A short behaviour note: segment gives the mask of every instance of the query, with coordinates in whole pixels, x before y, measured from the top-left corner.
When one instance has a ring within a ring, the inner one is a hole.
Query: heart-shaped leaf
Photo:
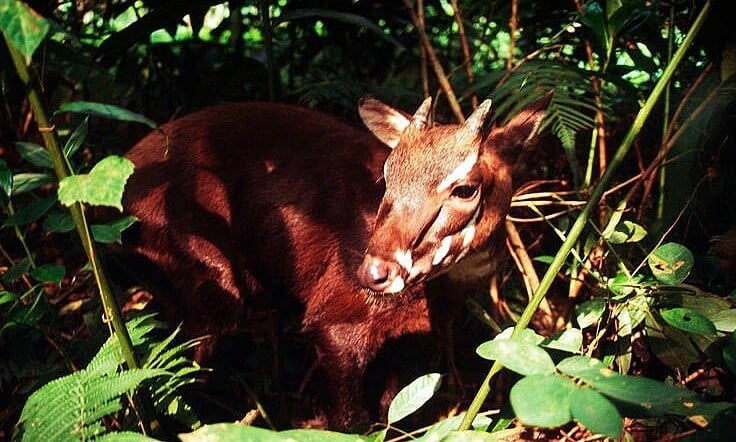
[[[122,197],[126,181],[133,172],[134,166],[132,162],[119,156],[109,156],[102,160],[86,175],[76,175],[65,178],[60,182],[58,191],[59,201],[66,206],[70,206],[75,203],[80,202],[96,205],[115,207],[122,211]]]

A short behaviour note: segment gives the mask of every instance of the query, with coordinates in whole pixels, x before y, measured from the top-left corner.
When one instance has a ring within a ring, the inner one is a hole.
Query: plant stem
[[[659,98],[672,77],[675,70],[683,58],[709,13],[712,3],[708,0],[695,20],[682,43],[665,69],[644,105],[638,113],[629,130],[615,154],[611,159],[602,177],[592,192],[589,200],[578,216],[566,238],[543,277],[537,290],[522,314],[514,329],[514,335],[526,328],[538,306],[544,298],[551,285],[581,233],[590,216],[598,205],[599,201],[605,190],[652,111]],[[462,431],[470,429],[473,421],[490,391],[490,382],[493,376],[501,370],[502,364],[495,361],[469,407],[458,429]]]
[[[134,356],[132,342],[124,322],[121,311],[113,294],[88,226],[83,207],[81,203],[75,203],[69,209],[86,254],[89,260],[99,288],[106,319],[112,322],[113,329],[118,339],[125,360],[129,368],[138,368],[138,364]],[[28,68],[23,56],[6,36],[4,37],[17,73],[26,88],[30,104],[41,135],[54,167],[58,179],[60,180],[72,174],[62,150],[55,128],[49,119],[47,109],[40,92],[39,82]]]

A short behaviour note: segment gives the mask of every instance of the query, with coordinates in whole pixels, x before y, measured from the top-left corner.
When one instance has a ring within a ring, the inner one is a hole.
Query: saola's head
[[[364,259],[356,274],[362,286],[377,294],[399,293],[409,286],[423,280],[429,275],[458,261],[468,253],[487,243],[490,237],[501,228],[511,197],[511,171],[513,154],[534,135],[549,101],[548,96],[516,115],[503,127],[484,130],[490,112],[491,100],[484,101],[463,124],[433,125],[430,117],[431,99],[426,99],[412,117],[371,98],[364,98],[359,105],[360,114],[365,124],[380,140],[393,149],[384,164],[386,192],[379,206],[374,228]]]

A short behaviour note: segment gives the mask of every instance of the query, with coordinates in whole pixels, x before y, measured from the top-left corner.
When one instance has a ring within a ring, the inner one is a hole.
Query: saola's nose
[[[357,271],[357,276],[359,281],[362,286],[378,293],[396,293],[401,291],[405,288],[405,283],[403,278],[400,274],[401,267],[396,263],[392,261],[387,261],[377,257],[367,254]]]

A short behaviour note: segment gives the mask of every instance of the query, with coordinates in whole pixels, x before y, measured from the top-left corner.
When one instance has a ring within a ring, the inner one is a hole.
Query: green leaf
[[[5,220],[2,226],[5,227],[12,227],[30,224],[37,220],[51,209],[56,203],[56,198],[46,198],[32,202],[16,212]]]
[[[44,147],[35,143],[27,142],[16,142],[15,145],[18,152],[21,157],[30,163],[35,166],[50,169],[54,168],[48,152]]]
[[[389,406],[388,415],[388,423],[391,424],[399,421],[417,410],[432,397],[439,387],[441,382],[441,375],[437,373],[431,373],[422,376],[416,379],[408,385],[400,390]]]
[[[3,281],[7,282],[12,283],[16,281],[23,275],[27,273],[31,267],[31,261],[29,257],[26,257],[17,262],[6,271],[2,276]]]
[[[551,264],[554,258],[553,256],[549,255],[542,255],[532,258],[532,260],[535,261],[546,264]]]
[[[694,259],[692,254],[687,248],[677,243],[672,242],[663,244],[659,247],[649,256],[648,261],[649,266],[655,278],[661,283],[671,285],[681,284],[688,276],[694,264]]]
[[[623,419],[614,405],[606,398],[594,390],[587,388],[577,388],[571,393],[570,400],[570,410],[572,417],[592,432],[598,434],[602,434],[609,438],[614,439],[618,438],[621,434],[623,430]]]
[[[39,282],[51,282],[59,285],[65,275],[65,268],[63,265],[51,264],[46,264],[30,270],[29,275]]]
[[[545,375],[539,375],[525,376],[515,384],[510,391],[510,402],[516,415],[521,422],[528,425],[543,427],[556,427],[564,425],[571,420],[570,399],[571,395],[576,388],[572,382],[559,376],[549,374]]]
[[[2,202],[5,203],[9,200],[12,194],[13,182],[13,178],[12,171],[5,161],[0,158],[0,197]]]
[[[127,216],[105,224],[96,224],[91,226],[92,234],[96,242],[105,243],[121,243],[122,239],[122,232],[139,220],[134,216]]]
[[[58,211],[51,211],[44,220],[43,225],[43,230],[48,233],[65,233],[74,230],[75,226],[73,219],[69,213]]]
[[[633,243],[641,241],[647,234],[647,231],[640,225],[630,221],[626,220],[616,226],[614,230],[607,239],[610,243],[614,244]]]
[[[583,329],[596,323],[600,320],[606,308],[606,301],[601,298],[595,298],[584,302],[575,306],[575,310],[577,322],[581,329]]]
[[[63,149],[65,157],[68,159],[81,147],[86,139],[88,132],[88,127],[89,117],[85,117],[84,119],[74,131],[67,140]]]
[[[562,361],[556,366],[560,372],[581,380],[599,392],[622,403],[631,405],[646,416],[655,417],[667,414],[676,414],[684,416],[702,416],[704,421],[708,421],[718,412],[725,408],[734,405],[729,403],[710,403],[700,400],[697,394],[687,389],[677,387],[643,377],[625,376],[607,368],[602,362],[585,356],[573,356]]]
[[[732,308],[718,312],[708,315],[708,317],[712,322],[718,331],[726,332],[730,333],[736,331],[736,309]]]
[[[154,439],[140,433],[129,431],[122,431],[120,432],[113,432],[105,434],[99,437],[94,438],[94,442],[159,442],[159,439]]]
[[[736,333],[732,333],[729,337],[728,343],[723,347],[722,355],[724,362],[726,366],[732,373],[736,374]]]
[[[54,115],[62,113],[78,113],[106,118],[123,121],[136,122],[144,124],[153,129],[157,128],[157,124],[152,120],[140,114],[121,107],[109,104],[85,101],[76,101],[62,104],[54,113]]]
[[[0,29],[7,39],[25,58],[28,64],[34,52],[45,38],[50,27],[49,23],[41,16],[24,3],[17,0],[3,0],[0,4]]]
[[[526,342],[521,342],[513,338],[511,339],[502,339],[485,342],[478,347],[476,351],[480,356],[486,359],[500,361],[506,368],[523,375],[545,374],[554,372],[554,364],[548,353],[536,345]]]
[[[60,202],[68,207],[77,202],[115,207],[122,211],[122,206],[121,202],[125,184],[129,176],[133,173],[134,167],[130,160],[117,156],[108,156],[93,167],[89,174],[69,176],[63,179],[59,184],[58,194]]]
[[[700,313],[694,310],[686,308],[674,308],[661,311],[661,315],[665,321],[674,327],[687,332],[699,334],[707,336],[716,336],[716,327],[709,319]]]
[[[19,173],[13,177],[13,187],[12,194],[16,195],[31,191],[56,181],[56,177],[48,173]]]
[[[573,353],[579,352],[582,346],[583,339],[582,330],[574,328],[569,328],[557,333],[550,338],[545,340],[541,345],[545,347]]]
[[[369,441],[369,438],[358,435],[352,435],[323,430],[307,429],[290,430],[279,432],[257,427],[231,423],[219,423],[206,425],[190,433],[178,435],[182,442],[197,442],[201,441],[216,442],[242,441],[285,442],[317,442],[321,441],[330,442],[350,442]]]
[[[626,200],[622,200],[618,205],[616,209],[612,212],[609,218],[607,225],[601,233],[601,235],[604,239],[608,240],[615,231],[616,228],[620,222],[626,209]]]

